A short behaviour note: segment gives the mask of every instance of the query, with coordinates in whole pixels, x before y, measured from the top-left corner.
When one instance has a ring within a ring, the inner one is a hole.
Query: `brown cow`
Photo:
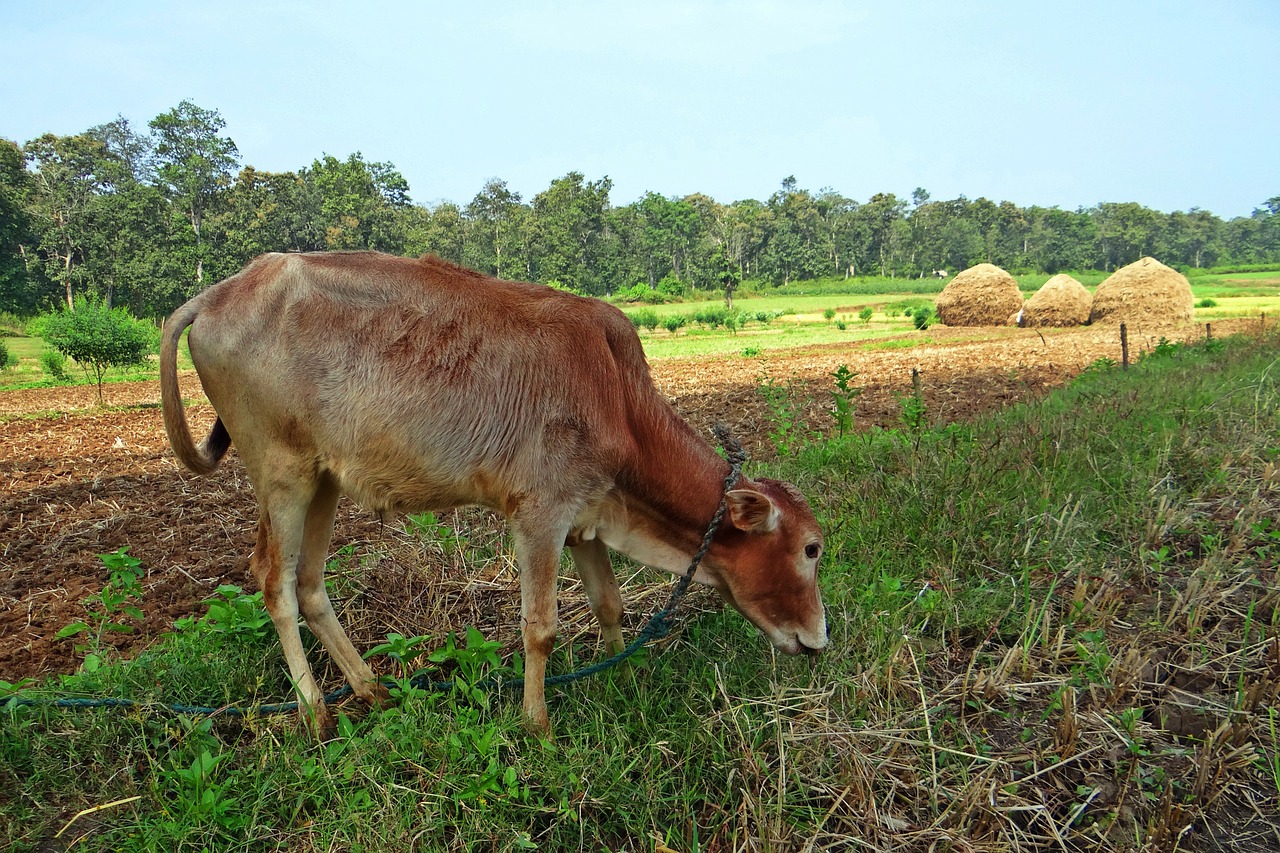
[[[322,577],[339,494],[380,512],[415,512],[478,504],[503,512],[511,524],[520,576],[525,667],[524,712],[533,729],[549,732],[543,681],[557,626],[556,585],[560,551],[568,546],[607,645],[621,647],[621,600],[606,546],[676,574],[685,571],[718,504],[728,465],[678,416],[653,385],[639,339],[623,313],[605,303],[533,284],[497,280],[431,257],[416,260],[371,253],[268,254],[179,307],[164,327],[160,383],[166,432],[179,460],[195,473],[211,473],[234,440],[257,496],[261,516],[251,567],[277,631],[301,701],[322,731],[332,722],[299,640],[299,610],[361,699],[376,704],[386,693],[343,631],[330,604]],[[727,495],[728,513],[694,579],[713,587],[785,653],[816,652],[828,643],[816,576],[823,538],[805,499],[788,483],[742,478]],[[175,362],[179,339],[188,326],[190,354],[218,418],[202,445],[194,444],[181,402]]]

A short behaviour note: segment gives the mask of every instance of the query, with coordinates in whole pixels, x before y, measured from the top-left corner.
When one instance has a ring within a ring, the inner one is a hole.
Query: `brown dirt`
[[[79,661],[72,641],[55,639],[58,629],[85,616],[84,598],[97,593],[108,576],[97,555],[125,546],[143,561],[146,620],[135,633],[118,635],[113,641],[121,652],[134,652],[171,627],[174,618],[203,611],[201,604],[220,582],[254,588],[247,567],[257,513],[250,486],[234,453],[213,476],[200,479],[180,468],[166,446],[155,382],[111,384],[107,389],[108,408],[97,408],[94,388],[72,387],[0,393],[0,680],[71,671]],[[1040,395],[1058,386],[1100,357],[1120,358],[1115,329],[987,329],[975,338],[975,330],[935,328],[911,339],[929,338],[931,344],[901,349],[871,349],[843,344],[774,352],[765,357],[658,361],[653,364],[654,378],[682,414],[699,427],[725,421],[756,456],[767,456],[770,413],[757,389],[761,375],[792,386],[806,404],[805,415],[811,428],[830,429],[830,374],[844,363],[858,374],[857,426],[896,424],[901,410],[899,396],[910,389],[912,368],[920,369],[925,400],[934,421],[953,421]],[[333,549],[378,539],[386,534],[380,520],[343,499]],[[193,373],[183,378],[193,431],[201,435],[215,417]],[[398,628],[405,602],[390,602],[367,627],[374,637]],[[1256,319],[1216,322],[1214,334],[1257,328]],[[1145,337],[1130,333],[1132,352],[1155,345],[1153,332]],[[361,598],[374,604],[382,595],[370,587]]]

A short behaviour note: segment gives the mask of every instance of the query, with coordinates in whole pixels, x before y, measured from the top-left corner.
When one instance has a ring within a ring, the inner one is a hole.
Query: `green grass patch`
[[[39,337],[5,337],[2,342],[17,362],[0,372],[0,391],[11,391],[70,385],[92,384],[92,380],[73,360],[67,359],[63,365],[63,377],[59,378],[51,372],[47,359],[55,356],[56,352]],[[120,382],[157,380],[159,373],[157,357],[153,356],[137,367],[109,370],[103,380],[104,384]],[[184,335],[178,354],[178,370],[194,369]]]
[[[1163,344],[1126,371],[1101,362],[1065,390],[971,422],[931,426],[924,396],[904,398],[902,426],[825,440],[793,422],[778,460],[753,471],[794,480],[809,497],[827,537],[821,577],[832,643],[814,665],[774,657],[756,631],[730,609],[683,623],[675,639],[634,666],[551,692],[556,739],[546,744],[521,733],[516,696],[415,695],[386,710],[342,720],[337,739],[316,745],[285,719],[197,719],[155,711],[15,709],[0,713],[0,845],[16,851],[44,850],[73,814],[100,806],[68,828],[83,850],[314,849],[681,849],[910,849],[920,844],[921,829],[995,850],[1152,850],[1189,832],[1231,837],[1251,821],[1264,829],[1280,804],[1280,750],[1271,703],[1280,619],[1274,576],[1280,557],[1276,433],[1280,426],[1280,350],[1275,339],[1232,338],[1193,345]],[[190,625],[131,661],[110,661],[42,690],[217,704],[283,698],[289,690],[274,638],[253,604],[227,593],[224,621]],[[806,411],[794,388],[767,388],[779,419]],[[1246,794],[1249,812],[1221,808]],[[568,666],[562,642],[552,669]]]

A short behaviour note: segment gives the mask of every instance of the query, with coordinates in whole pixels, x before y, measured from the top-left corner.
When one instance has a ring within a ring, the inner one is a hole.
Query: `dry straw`
[[[1190,285],[1185,276],[1150,257],[1146,257],[1119,269],[1098,286],[1093,298],[1089,322],[1126,323],[1144,325],[1173,325],[1190,323],[1194,318],[1194,301]]]
[[[1022,297],[1016,281],[1008,272],[992,264],[983,263],[961,272],[946,286],[934,303],[940,321],[949,326],[991,326],[1008,324],[1011,313],[1015,315],[1022,305]]]
[[[1092,296],[1080,282],[1067,274],[1058,274],[1049,279],[1023,306],[1022,326],[1050,326],[1057,327],[1081,325],[1089,321]]]

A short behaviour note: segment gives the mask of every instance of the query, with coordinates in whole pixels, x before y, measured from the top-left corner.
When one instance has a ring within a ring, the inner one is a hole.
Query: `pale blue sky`
[[[1165,212],[1199,206],[1225,217],[1244,215],[1280,191],[1280,3],[1275,0],[1204,2],[1003,2],[767,0],[763,2],[340,2],[1,2],[0,135],[22,143],[44,132],[75,133],[123,115],[139,127],[185,98],[221,113],[245,163],[267,171],[297,170],[324,154],[392,162],[408,179],[415,202],[468,202],[490,176],[502,178],[528,199],[569,170],[614,180],[613,203],[626,205],[650,189],[667,196],[703,192],[722,202],[768,197],[788,174],[813,191],[828,186],[860,201],[881,190],[906,197],[919,185],[939,199],[961,195],[1074,209],[1104,201],[1136,201]]]

